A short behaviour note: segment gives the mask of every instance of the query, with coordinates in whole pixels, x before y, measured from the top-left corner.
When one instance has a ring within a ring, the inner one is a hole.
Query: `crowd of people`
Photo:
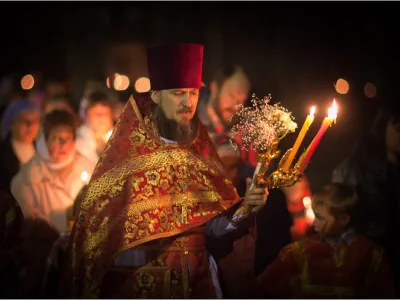
[[[121,111],[121,102],[113,91],[100,83],[87,83],[78,110],[71,104],[66,93],[33,90],[26,94],[14,89],[2,95],[1,139],[0,148],[0,220],[2,296],[13,298],[190,298],[394,298],[400,295],[400,262],[396,255],[400,243],[396,237],[399,216],[398,157],[400,150],[400,114],[392,108],[382,109],[371,131],[356,147],[354,153],[334,170],[332,179],[321,190],[312,192],[305,173],[298,183],[290,187],[268,190],[266,184],[250,189],[250,184],[257,162],[256,152],[240,150],[241,139],[231,136],[232,118],[239,104],[247,104],[251,91],[251,81],[243,69],[234,65],[217,70],[214,77],[204,87],[201,78],[203,46],[195,44],[178,44],[147,48],[148,69],[152,90],[141,94],[134,92]],[[315,219],[310,225],[302,199],[312,198]],[[248,204],[258,206],[255,212],[245,211]],[[232,137],[239,146],[237,150],[230,145]],[[271,172],[277,167],[273,162],[267,172]]]

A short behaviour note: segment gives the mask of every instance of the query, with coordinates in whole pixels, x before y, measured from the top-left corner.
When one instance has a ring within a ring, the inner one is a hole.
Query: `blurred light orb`
[[[111,87],[110,78],[110,77],[109,75],[106,79],[106,85],[109,89]]]
[[[139,93],[144,93],[150,91],[151,87],[150,81],[149,78],[145,77],[140,77],[142,78],[137,79],[135,83],[135,90]]]
[[[364,92],[365,94],[368,98],[372,98],[376,97],[377,93],[377,90],[374,84],[370,83],[367,83],[364,88]]]
[[[22,89],[27,90],[32,89],[33,87],[35,82],[34,77],[30,74],[26,74],[28,75],[23,76],[21,80],[21,85]]]
[[[114,81],[114,89],[118,91],[122,91],[126,90],[129,86],[130,82],[129,78],[125,75],[117,75]]]
[[[338,79],[335,86],[336,92],[343,95],[348,93],[349,89],[349,83],[345,80],[341,78],[339,79]]]

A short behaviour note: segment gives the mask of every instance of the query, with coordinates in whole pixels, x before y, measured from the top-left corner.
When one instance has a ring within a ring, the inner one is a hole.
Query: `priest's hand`
[[[257,212],[266,204],[267,198],[269,194],[266,181],[262,180],[257,188],[254,184],[251,188],[251,182],[252,182],[251,178],[247,178],[246,181],[246,187],[247,185],[246,193],[244,201],[244,205],[249,207],[249,212],[253,213]]]

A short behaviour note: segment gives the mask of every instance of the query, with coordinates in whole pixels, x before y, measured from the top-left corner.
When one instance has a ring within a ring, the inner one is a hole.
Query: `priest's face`
[[[155,110],[153,110],[159,133],[162,137],[176,141],[179,143],[184,143],[188,142],[193,138],[196,131],[197,119],[195,118],[197,105],[199,96],[199,89],[173,89],[171,90],[166,90],[154,92],[152,95],[152,99],[156,104]]]
[[[176,89],[164,90],[153,93],[152,97],[153,101],[159,105],[162,109],[167,119],[171,120],[175,120],[179,124],[188,125],[193,118],[196,110],[199,97],[199,89],[189,88],[184,88],[180,89]]]

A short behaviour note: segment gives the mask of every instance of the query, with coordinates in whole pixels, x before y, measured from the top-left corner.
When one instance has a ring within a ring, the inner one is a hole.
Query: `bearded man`
[[[227,175],[207,132],[196,117],[196,110],[201,82],[203,46],[196,44],[175,44],[147,48],[148,70],[153,92],[130,97],[93,174],[71,236],[69,259],[61,290],[63,297],[108,298],[222,298],[215,261],[205,250],[205,235],[219,236],[235,229],[231,216],[239,217],[244,221],[249,217],[234,213],[240,205],[249,204],[261,207],[265,204],[268,193],[266,188],[248,189],[242,202]]]

